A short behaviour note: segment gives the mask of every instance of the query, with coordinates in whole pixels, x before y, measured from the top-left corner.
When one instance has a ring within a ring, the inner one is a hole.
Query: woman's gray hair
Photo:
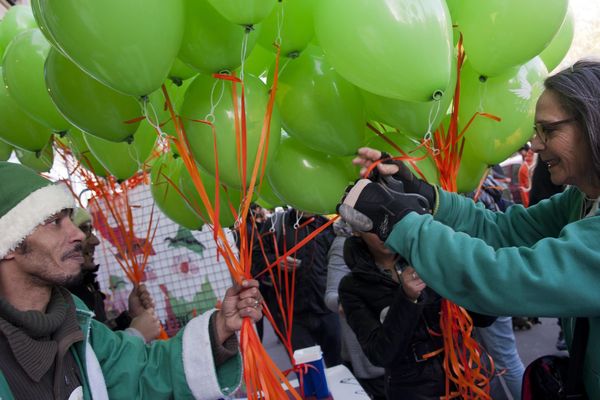
[[[546,89],[556,94],[564,110],[577,120],[580,126],[591,151],[592,162],[596,181],[600,180],[600,61],[588,60],[580,60],[571,66],[546,79],[544,84]]]

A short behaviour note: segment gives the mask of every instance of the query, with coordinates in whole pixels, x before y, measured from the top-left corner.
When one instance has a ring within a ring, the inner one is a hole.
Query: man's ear
[[[0,262],[5,261],[13,260],[15,257],[16,252],[14,250],[10,252],[1,259],[0,258]]]

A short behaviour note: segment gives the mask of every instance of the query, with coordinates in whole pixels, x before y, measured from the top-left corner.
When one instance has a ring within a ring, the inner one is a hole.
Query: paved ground
[[[555,347],[558,335],[559,329],[556,318],[540,318],[541,324],[534,325],[531,330],[519,331],[515,332],[519,354],[526,367],[530,362],[543,355],[552,354],[568,354],[565,352],[560,352]]]

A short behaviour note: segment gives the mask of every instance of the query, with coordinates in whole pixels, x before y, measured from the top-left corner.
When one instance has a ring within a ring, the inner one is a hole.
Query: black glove
[[[366,179],[359,179],[354,185],[347,188],[346,193],[337,209],[342,218],[356,230],[364,232],[371,232],[377,234],[379,238],[385,241],[391,232],[394,225],[410,212],[414,211],[420,214],[430,213],[430,206],[426,198],[418,194],[392,190],[387,184]]]
[[[381,159],[383,164],[392,164],[398,166],[399,171],[390,177],[398,181],[402,182],[404,192],[418,194],[426,198],[431,207],[435,207],[437,194],[435,189],[435,187],[416,177],[405,164],[404,162],[392,159],[390,154],[383,152],[381,154]],[[389,181],[389,177],[382,177],[379,173],[377,168],[375,168],[369,178],[373,180],[380,180],[387,184]]]

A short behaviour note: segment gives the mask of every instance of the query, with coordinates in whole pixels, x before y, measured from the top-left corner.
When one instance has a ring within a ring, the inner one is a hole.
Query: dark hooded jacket
[[[395,281],[375,264],[367,246],[360,238],[353,237],[346,240],[344,251],[344,258],[351,272],[342,279],[339,288],[339,297],[348,323],[355,333],[365,354],[374,365],[381,366],[386,369],[386,392],[389,399],[421,399],[438,398],[445,393],[445,377],[441,361],[443,354],[424,360],[424,355],[443,348],[442,338],[435,335],[441,333],[440,324],[441,296],[428,287],[423,291],[417,303],[413,303],[404,293],[399,282]],[[476,326],[489,326],[496,318],[470,313]],[[387,314],[382,318],[382,312],[387,309]]]
[[[332,313],[325,304],[324,300],[327,276],[328,253],[335,236],[333,229],[331,225],[291,255],[302,263],[295,270],[294,309],[294,316],[326,315]],[[309,218],[300,216],[295,209],[291,209],[281,214],[276,214],[264,223],[262,232],[262,248],[258,246],[253,246],[253,276],[261,273],[266,279],[270,276],[264,272],[267,266],[266,259],[271,263],[286,252],[294,247],[309,235],[327,222],[327,218],[318,215]],[[271,282],[281,288],[285,285],[286,279],[275,267],[274,272],[276,282]],[[284,308],[288,307],[284,300]],[[288,275],[287,279],[291,279]]]

